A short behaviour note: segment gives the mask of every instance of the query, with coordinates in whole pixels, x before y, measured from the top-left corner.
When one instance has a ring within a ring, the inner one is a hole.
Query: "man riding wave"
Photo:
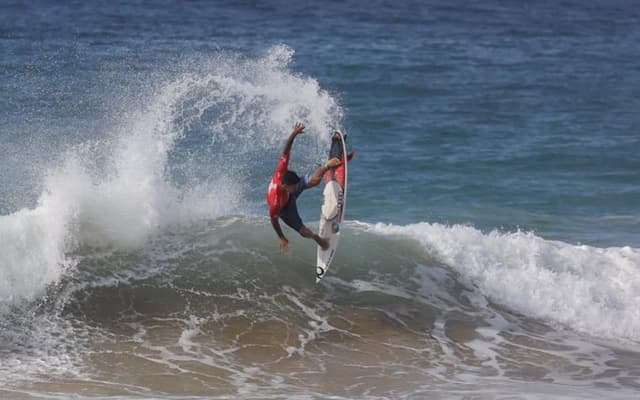
[[[339,158],[333,158],[312,173],[301,178],[295,172],[288,170],[289,156],[295,138],[304,131],[304,125],[298,121],[294,126],[281,155],[274,174],[269,185],[266,197],[271,223],[279,238],[279,246],[282,251],[288,251],[288,240],[283,233],[279,222],[280,218],[289,226],[298,232],[302,237],[313,239],[324,251],[329,247],[328,241],[309,230],[303,223],[298,213],[296,200],[303,191],[318,185],[327,171],[341,164]]]

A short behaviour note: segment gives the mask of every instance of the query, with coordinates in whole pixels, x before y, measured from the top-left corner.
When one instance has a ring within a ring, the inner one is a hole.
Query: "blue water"
[[[360,156],[354,165],[350,215],[357,220],[409,223],[423,220],[535,231],[546,237],[598,245],[638,245],[640,203],[639,112],[640,51],[639,7],[633,2],[562,3],[486,2],[467,4],[428,2],[400,5],[377,1],[366,7],[353,2],[308,6],[275,1],[258,6],[241,2],[159,2],[152,6],[128,2],[62,3],[40,2],[3,2],[0,25],[3,138],[44,148],[68,135],[80,141],[103,133],[96,120],[114,117],[105,106],[147,72],[179,70],[180,60],[194,56],[209,57],[225,49],[248,57],[263,54],[270,46],[285,44],[295,51],[291,71],[315,78],[346,110],[343,124]],[[2,184],[4,211],[23,204],[5,204],[31,167],[9,146],[4,146],[3,159],[10,159]]]
[[[266,222],[264,196],[276,159],[293,122],[300,120],[309,128],[293,147],[292,168],[305,173],[323,160],[332,124],[346,131],[357,158],[351,163],[347,219],[384,230],[418,226],[422,235],[438,235],[439,227],[451,227],[455,240],[442,244],[434,237],[424,245],[447,263],[466,262],[451,248],[476,245],[491,254],[508,253],[505,243],[490,248],[469,238],[502,235],[517,242],[522,235],[567,247],[547,257],[553,273],[572,271],[591,285],[594,304],[619,307],[611,289],[599,287],[586,258],[570,258],[569,267],[556,268],[556,257],[587,246],[593,259],[614,250],[613,261],[597,261],[612,274],[637,268],[640,237],[640,3],[635,1],[469,1],[371,2],[205,1],[4,1],[0,2],[0,222],[8,255],[0,262],[6,284],[0,286],[1,301],[41,299],[42,291],[74,274],[70,257],[115,248],[138,252],[167,228],[205,222],[218,226],[221,218],[242,218],[261,227],[259,246],[273,264],[277,243]],[[516,300],[485,282],[475,271],[468,276],[487,298],[523,315],[569,326],[569,330],[632,341],[633,359],[638,360],[637,337],[609,321],[601,331],[547,304],[549,312],[529,315],[538,303]],[[321,191],[306,192],[298,205],[304,220],[314,226]],[[43,279],[36,284],[16,272],[25,264]],[[621,291],[627,300],[640,296],[635,283]],[[537,240],[521,248],[536,258],[540,253]],[[640,317],[623,309],[620,318],[640,322]],[[372,251],[373,238],[354,252]],[[296,260],[306,260],[311,254],[295,254]],[[487,256],[494,265],[510,264]],[[638,388],[637,375],[629,386]],[[33,223],[41,215],[52,218]],[[531,276],[532,287],[540,276]]]

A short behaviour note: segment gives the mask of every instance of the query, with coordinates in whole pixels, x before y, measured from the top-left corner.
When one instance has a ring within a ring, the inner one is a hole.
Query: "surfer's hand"
[[[325,168],[327,169],[331,169],[336,167],[340,165],[342,162],[337,158],[332,158],[325,164]]]
[[[298,122],[294,125],[292,133],[292,135],[297,135],[303,132],[305,128],[305,127],[302,123]]]
[[[279,239],[280,243],[279,244],[280,249],[282,252],[286,252],[288,249],[288,241],[285,237]]]

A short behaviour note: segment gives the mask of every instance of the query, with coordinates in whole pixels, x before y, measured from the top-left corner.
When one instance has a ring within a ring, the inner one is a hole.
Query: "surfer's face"
[[[280,186],[280,188],[288,192],[289,193],[293,193],[296,191],[297,187],[297,185],[293,184],[294,185],[289,185],[281,183]]]

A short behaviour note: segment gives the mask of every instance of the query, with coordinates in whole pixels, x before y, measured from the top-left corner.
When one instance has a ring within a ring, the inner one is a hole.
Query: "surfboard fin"
[[[347,156],[347,162],[350,162],[353,158],[355,155],[355,151],[352,150]]]

